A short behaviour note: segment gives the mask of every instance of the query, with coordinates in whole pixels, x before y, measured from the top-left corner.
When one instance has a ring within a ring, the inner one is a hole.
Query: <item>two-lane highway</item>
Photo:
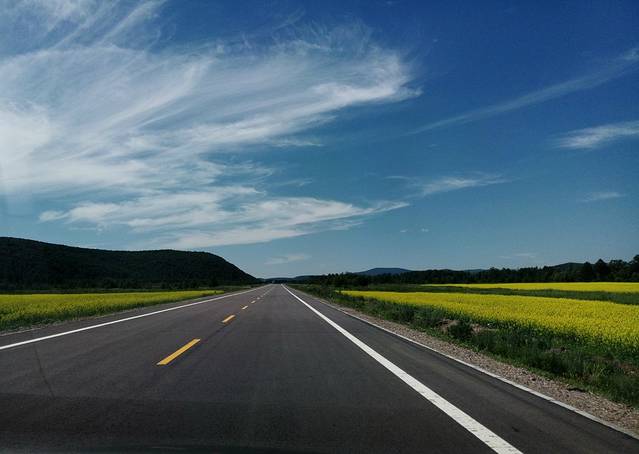
[[[174,303],[90,320],[76,321],[26,332],[0,336],[0,449],[102,451],[197,449],[219,451],[402,452],[639,452],[639,441],[455,361],[348,316],[303,293],[280,285],[269,285],[248,291],[198,300],[198,304]]]

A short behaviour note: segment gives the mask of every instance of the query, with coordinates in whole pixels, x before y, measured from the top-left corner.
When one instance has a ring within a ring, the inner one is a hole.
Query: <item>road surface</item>
[[[470,452],[474,453],[507,452],[542,453],[561,452],[639,452],[639,441],[634,438],[340,312],[299,291],[280,285],[268,285],[248,291],[197,300],[197,304],[173,303],[92,319],[65,323],[26,332],[0,336],[0,450],[25,450],[157,452],[179,450],[198,450],[210,452]]]

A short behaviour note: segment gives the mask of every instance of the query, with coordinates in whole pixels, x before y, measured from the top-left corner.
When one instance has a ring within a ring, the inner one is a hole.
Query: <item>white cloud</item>
[[[0,66],[0,194],[10,199],[27,194],[45,205],[52,200],[66,200],[68,205],[41,213],[40,221],[93,224],[102,228],[118,226],[154,234],[149,241],[187,248],[264,241],[309,233],[325,228],[349,228],[364,217],[404,205],[382,202],[362,207],[338,201],[296,197],[272,197],[257,181],[274,171],[254,163],[229,164],[226,156],[270,145],[308,147],[320,144],[301,135],[317,126],[334,120],[344,108],[376,103],[395,102],[420,94],[408,86],[412,73],[397,53],[377,47],[364,27],[340,27],[330,30],[299,31],[292,37],[241,43],[211,43],[175,48],[159,46],[159,25],[153,22],[164,2],[145,1],[130,9],[118,3],[73,0],[2,2],[0,8]],[[25,27],[35,31],[29,41],[18,39]]]
[[[503,102],[472,110],[464,113],[427,124],[413,131],[414,134],[452,125],[469,123],[523,108],[532,105],[538,104],[576,92],[594,88],[636,69],[639,61],[639,48],[633,48],[604,65],[599,70],[581,77],[572,79],[543,88]]]
[[[303,187],[313,183],[313,179],[309,178],[296,178],[298,179],[285,180],[277,182],[272,184],[272,186],[279,187],[284,187],[288,186],[297,187]]]
[[[406,206],[405,203],[382,202],[367,208],[337,201],[300,197],[270,197],[255,192],[252,188],[228,186],[209,190],[208,192],[157,193],[122,202],[82,202],[67,211],[46,211],[40,217],[41,221],[65,220],[70,223],[86,223],[105,228],[124,226],[138,233],[153,233],[152,238],[141,245],[148,247],[169,247],[179,249],[188,249],[237,244],[248,244],[308,234],[324,230],[337,230],[351,227],[357,223],[357,219]]]
[[[630,62],[635,62],[639,61],[639,47],[635,47],[628,50],[628,51],[621,55],[620,59]]]
[[[421,228],[417,230],[417,231],[421,233],[428,233],[429,231],[429,229],[427,228]],[[398,231],[401,233],[406,233],[410,232],[410,229],[405,228]]]
[[[592,192],[588,194],[580,200],[583,202],[594,202],[613,199],[620,198],[625,195],[615,191],[601,191],[597,192]]]
[[[14,12],[23,15],[30,15],[39,16],[42,22],[46,25],[45,30],[49,32],[56,27],[65,21],[75,23],[86,20],[95,6],[95,1],[91,0],[26,0],[22,1],[14,2]]]
[[[639,121],[624,122],[609,124],[572,131],[565,134],[556,141],[557,146],[564,148],[579,149],[594,149],[608,144],[615,141],[627,138],[639,138]]]
[[[288,254],[281,256],[269,258],[265,263],[267,265],[278,265],[301,261],[309,260],[311,257],[310,255],[301,253],[295,254]]]
[[[43,222],[47,222],[52,221],[63,219],[67,217],[67,214],[64,212],[52,210],[47,210],[49,211],[42,212],[39,217],[39,220]]]
[[[468,188],[485,186],[503,183],[508,181],[499,175],[483,174],[476,174],[469,176],[446,176],[438,178],[421,186],[421,195],[425,196],[439,193],[459,190]]]

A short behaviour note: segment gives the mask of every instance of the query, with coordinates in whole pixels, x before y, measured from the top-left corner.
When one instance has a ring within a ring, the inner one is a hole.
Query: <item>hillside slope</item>
[[[367,270],[354,273],[355,274],[369,276],[376,276],[388,274],[389,275],[394,275],[406,273],[412,271],[407,269],[401,268],[374,268]]]
[[[30,240],[6,237],[0,237],[0,289],[7,290],[62,288],[148,288],[152,287],[175,288],[255,283],[257,280],[217,255],[204,252],[189,252],[170,250],[138,251],[113,251],[72,247]]]

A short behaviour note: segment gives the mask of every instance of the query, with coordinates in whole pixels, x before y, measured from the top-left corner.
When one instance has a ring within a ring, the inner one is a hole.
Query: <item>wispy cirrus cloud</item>
[[[294,254],[286,254],[281,256],[269,258],[265,263],[267,265],[280,265],[295,262],[308,260],[312,257],[310,255],[302,253],[298,253]]]
[[[428,233],[430,230],[427,228],[420,228],[413,231],[423,233]],[[403,228],[405,229],[400,229],[399,233],[407,233],[411,232],[411,229]]]
[[[271,40],[201,43],[173,48],[164,44],[156,20],[164,1],[145,1],[138,4],[65,0],[29,0],[0,4],[0,172],[0,193],[8,198],[28,193],[42,204],[54,199],[67,205],[42,212],[40,221],[122,228],[153,235],[147,242],[157,245],[186,248],[267,241],[333,228],[346,228],[364,217],[401,207],[406,204],[381,201],[364,206],[313,197],[272,197],[261,181],[274,170],[241,157],[265,145],[281,147],[315,147],[319,142],[304,136],[309,130],[334,120],[345,107],[395,102],[420,94],[409,86],[412,72],[397,53],[374,44],[364,26],[348,26],[312,31],[294,30]],[[30,41],[19,39],[25,29],[33,30]]]
[[[411,197],[424,197],[436,194],[467,189],[506,183],[510,182],[511,180],[500,174],[481,172],[471,172],[443,175],[428,179],[420,177],[397,175],[391,175],[384,178],[388,180],[396,180],[402,183],[411,193]],[[422,232],[427,232],[429,229],[422,229]]]
[[[639,121],[624,122],[608,124],[571,131],[558,138],[555,142],[558,147],[574,149],[595,149],[623,139],[639,138]]]
[[[624,194],[616,191],[598,191],[592,192],[587,194],[586,196],[581,199],[581,201],[586,203],[607,200],[615,199],[619,198],[624,197]]]
[[[500,175],[490,174],[478,173],[476,174],[461,176],[443,176],[425,183],[421,187],[421,195],[426,196],[440,193],[460,190],[470,188],[480,187],[504,183],[509,181]]]
[[[180,249],[188,249],[239,244],[250,244],[300,236],[328,230],[341,230],[350,228],[359,223],[366,217],[407,206],[401,202],[381,202],[371,206],[363,207],[337,201],[303,197],[265,197],[261,200],[248,200],[226,211],[222,209],[193,228],[189,226],[167,229],[162,226],[155,231],[159,234],[144,244],[148,247],[154,247],[159,244],[171,244]],[[141,223],[137,220],[131,227],[136,228]],[[162,216],[152,216],[157,219]]]
[[[498,103],[465,112],[461,114],[429,123],[416,129],[411,133],[416,134],[444,127],[460,124],[464,124],[488,118],[505,113],[521,109],[528,106],[538,104],[576,92],[594,88],[637,69],[639,65],[639,48],[632,48],[603,65],[600,69],[589,74],[562,82]]]

